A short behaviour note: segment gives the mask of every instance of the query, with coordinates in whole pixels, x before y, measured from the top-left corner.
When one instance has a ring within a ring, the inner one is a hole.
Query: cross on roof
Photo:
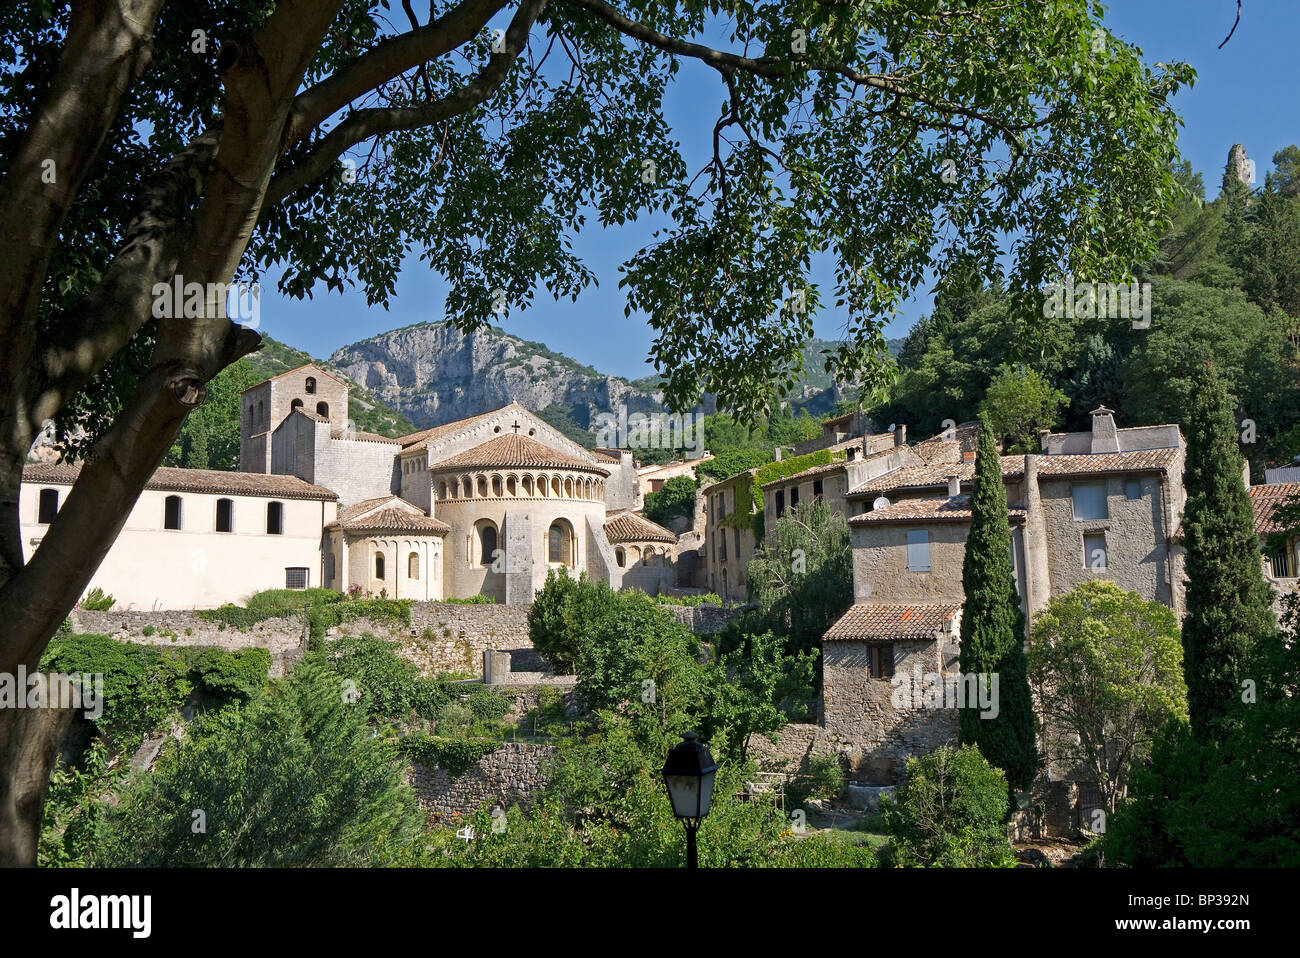
[[[513,429],[516,435],[517,435],[520,428],[520,425],[516,419],[513,425]]]

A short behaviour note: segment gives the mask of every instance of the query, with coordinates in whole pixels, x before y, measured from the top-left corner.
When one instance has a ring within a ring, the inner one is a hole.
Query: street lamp
[[[682,732],[682,742],[670,749],[662,772],[675,816],[684,824],[687,836],[687,868],[697,868],[696,832],[702,820],[709,812],[717,767],[706,745],[700,742],[696,732]]]

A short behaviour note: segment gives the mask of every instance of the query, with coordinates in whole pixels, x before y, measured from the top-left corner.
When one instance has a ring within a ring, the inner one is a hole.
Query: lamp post
[[[682,742],[670,749],[662,772],[674,814],[685,826],[687,838],[687,867],[693,869],[698,867],[696,843],[696,832],[702,820],[709,812],[717,767],[706,745],[700,742],[698,734],[693,731],[682,733]]]

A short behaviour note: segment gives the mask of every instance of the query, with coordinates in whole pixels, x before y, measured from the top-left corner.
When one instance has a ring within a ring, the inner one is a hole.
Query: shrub
[[[360,704],[367,715],[401,719],[414,713],[429,719],[436,718],[451,699],[443,684],[424,678],[417,666],[400,656],[392,643],[368,634],[358,638],[342,638],[328,644],[323,659],[329,669],[341,677],[353,681],[360,696]]]
[[[900,866],[923,867],[1013,867],[1015,862],[1005,830],[1009,791],[1004,773],[990,765],[974,745],[955,749],[945,746],[927,755],[907,761],[906,778],[893,799],[882,799],[882,812],[886,827],[891,836],[894,861]]]
[[[442,768],[454,779],[462,775],[483,757],[495,751],[502,744],[500,740],[475,740],[438,737],[416,732],[401,740],[401,750],[411,761],[425,766]]]
[[[210,695],[227,700],[247,700],[262,689],[266,684],[272,656],[266,649],[250,648],[231,652],[219,649],[205,649],[190,656],[191,677],[196,688]]]
[[[571,672],[577,657],[579,632],[571,620],[570,599],[588,584],[585,572],[577,579],[570,577],[566,569],[562,566],[559,570],[549,569],[543,589],[539,592],[529,610],[527,618],[531,644],[558,674],[567,674]]]
[[[82,609],[89,611],[110,611],[115,604],[115,598],[111,595],[105,594],[102,588],[96,587],[90,590],[82,599],[78,606]]]
[[[444,603],[469,605],[488,604],[495,604],[495,598],[490,595],[477,594],[466,597],[458,598],[453,597],[439,600]]]

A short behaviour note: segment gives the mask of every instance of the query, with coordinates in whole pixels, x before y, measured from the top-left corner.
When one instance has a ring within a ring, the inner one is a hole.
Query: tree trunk
[[[20,703],[30,707],[0,709],[0,867],[35,867],[44,803],[49,777],[58,754],[58,747],[74,715],[75,709],[52,707],[55,703],[71,701],[71,684],[64,676],[36,674],[30,677],[36,679],[40,700],[28,700],[26,686],[16,690]]]

